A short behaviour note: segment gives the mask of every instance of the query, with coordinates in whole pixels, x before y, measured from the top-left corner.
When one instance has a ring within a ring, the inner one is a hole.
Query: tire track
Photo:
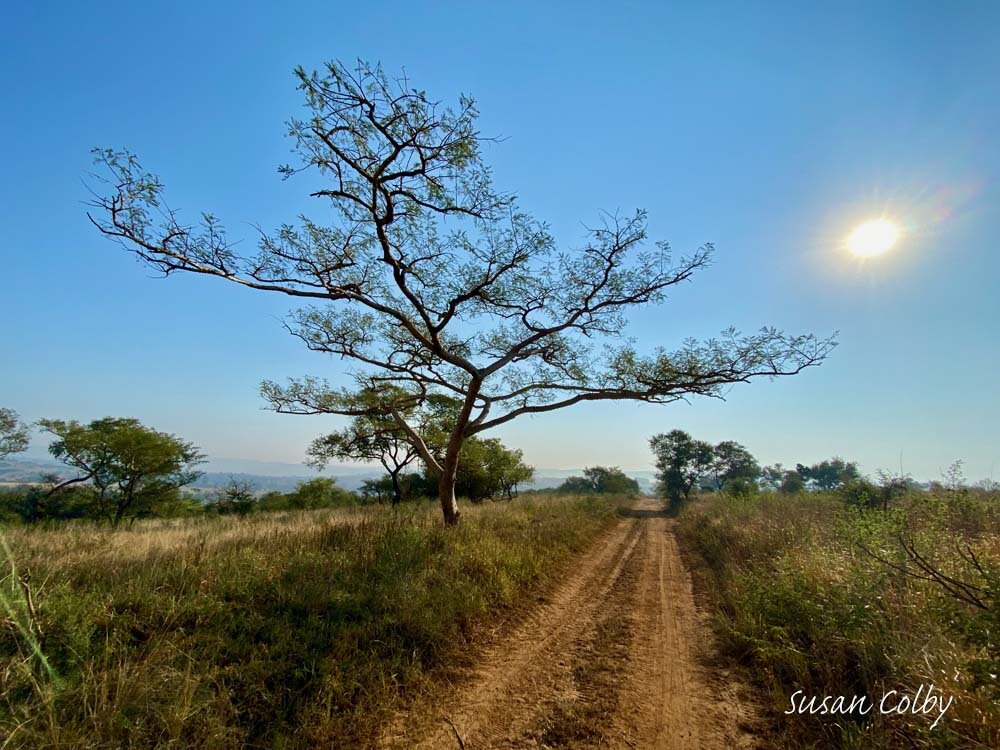
[[[748,710],[736,697],[738,689],[702,667],[700,657],[712,635],[695,608],[689,575],[683,565],[671,525],[657,500],[643,499],[584,555],[547,603],[541,605],[506,638],[489,649],[468,676],[425,705],[414,706],[388,729],[378,745],[386,750],[446,750],[462,746],[468,750],[520,750],[524,748],[607,748],[664,750],[753,747],[752,738],[739,725]]]

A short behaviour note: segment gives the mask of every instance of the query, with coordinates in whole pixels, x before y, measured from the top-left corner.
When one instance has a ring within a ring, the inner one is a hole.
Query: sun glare
[[[877,256],[891,249],[897,242],[900,232],[897,225],[887,219],[878,219],[866,222],[858,226],[852,231],[847,240],[847,247],[856,257],[867,258]]]

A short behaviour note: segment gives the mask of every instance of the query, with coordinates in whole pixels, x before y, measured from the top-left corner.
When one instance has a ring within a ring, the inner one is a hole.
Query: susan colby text
[[[926,686],[921,684],[915,693],[911,695],[901,691],[891,690],[884,693],[878,701],[868,696],[807,696],[803,690],[798,690],[790,696],[790,709],[784,712],[786,715],[795,714],[826,715],[867,715],[876,709],[882,714],[910,714],[934,717],[930,728],[934,729],[952,705],[954,698],[936,692],[933,684]]]

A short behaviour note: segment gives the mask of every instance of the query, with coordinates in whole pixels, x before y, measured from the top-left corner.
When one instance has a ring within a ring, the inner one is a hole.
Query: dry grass
[[[898,540],[901,529],[942,571],[995,590],[1000,565],[1000,497],[970,493],[939,497],[913,492],[889,511],[850,509],[838,495],[817,493],[795,496],[705,497],[680,516],[681,539],[699,565],[701,587],[716,610],[719,633],[729,655],[747,667],[769,699],[777,733],[770,743],[776,747],[967,748],[1000,746],[1000,706],[995,673],[1000,668],[996,602],[984,611],[958,602],[939,585],[903,574],[866,554],[866,548],[902,565],[905,559]],[[879,699],[888,689],[914,693],[918,686],[933,684],[956,699],[945,720],[933,730],[925,716],[882,716],[876,710],[866,717],[785,715],[792,692],[801,689],[809,696],[866,695]],[[986,568],[986,580],[956,553],[968,543]]]
[[[5,748],[180,747],[213,748],[264,747],[369,747],[386,716],[436,675],[465,659],[483,625],[512,613],[542,587],[613,518],[613,508],[591,499],[552,499],[467,507],[459,529],[443,529],[434,507],[311,511],[141,523],[127,531],[74,523],[50,529],[16,528],[6,532],[18,574],[2,581],[8,613],[0,632],[0,740]],[[54,677],[40,664],[39,651],[52,666]]]

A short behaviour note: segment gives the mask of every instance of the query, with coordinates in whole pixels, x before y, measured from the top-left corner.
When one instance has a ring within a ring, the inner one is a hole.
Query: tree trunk
[[[481,380],[474,378],[470,384],[463,406],[456,420],[455,427],[448,444],[439,480],[439,498],[441,505],[445,524],[450,526],[458,524],[460,515],[455,496],[455,489],[460,451],[466,437],[465,433],[475,401],[481,386]]]
[[[455,490],[458,462],[458,450],[453,451],[449,448],[439,479],[439,496],[445,524],[450,525],[456,525],[459,521],[460,514],[455,497]]]
[[[391,501],[392,506],[398,506],[402,498],[398,472],[390,473],[393,489],[393,493]]]

